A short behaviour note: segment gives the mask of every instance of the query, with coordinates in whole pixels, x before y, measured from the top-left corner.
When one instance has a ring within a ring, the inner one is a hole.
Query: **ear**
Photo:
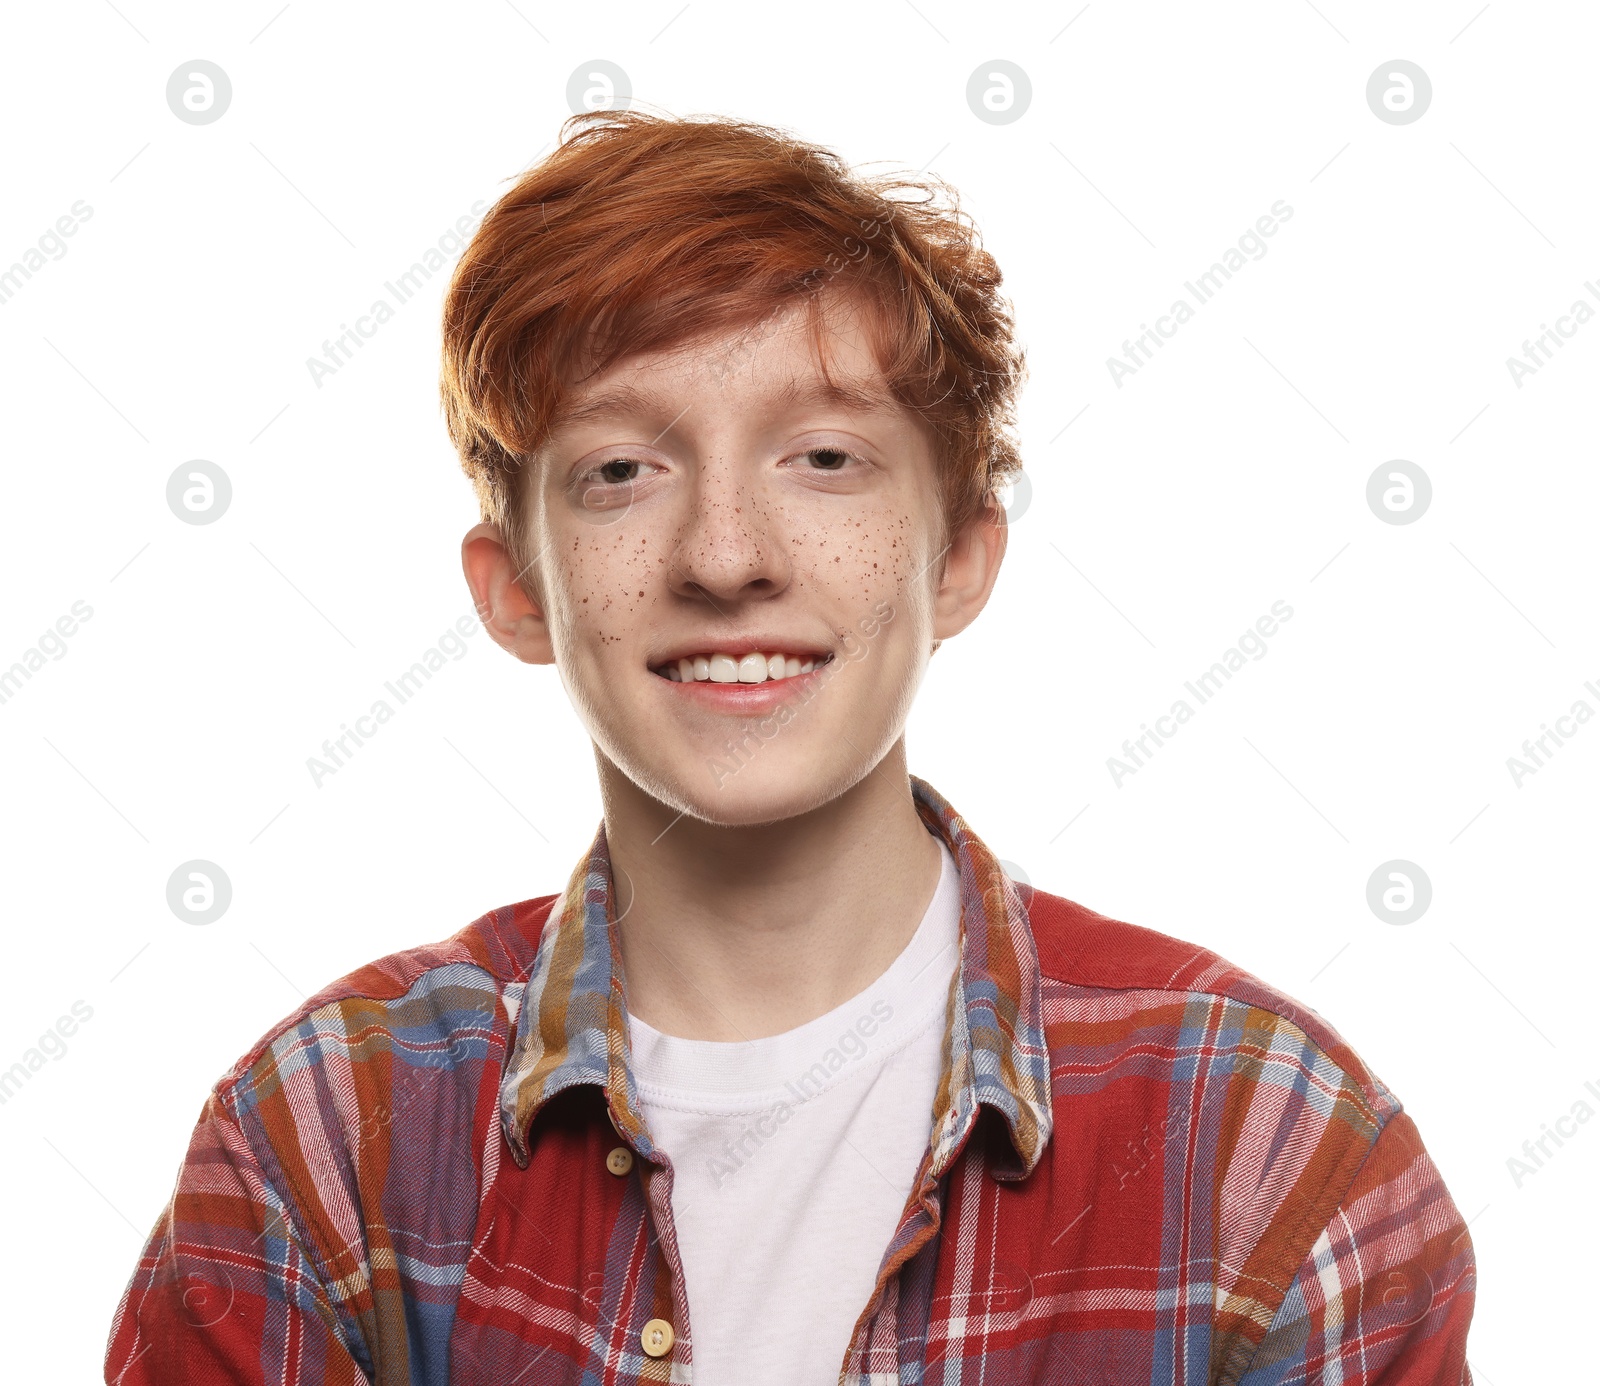
[[[497,525],[482,522],[468,531],[462,542],[462,567],[481,621],[495,642],[523,661],[532,664],[554,664],[553,643],[541,606],[525,591],[512,556]]]
[[[997,497],[991,495],[982,509],[953,539],[945,556],[943,571],[935,597],[933,632],[936,642],[954,635],[965,629],[985,607],[992,591],[1005,553],[1008,534],[1004,510]]]

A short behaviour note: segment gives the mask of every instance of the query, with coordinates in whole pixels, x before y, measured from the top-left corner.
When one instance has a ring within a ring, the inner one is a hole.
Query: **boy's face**
[[[814,395],[825,383],[809,346],[803,308],[794,307],[752,330],[624,360],[582,384],[528,473],[529,566],[522,585],[494,525],[477,525],[463,542],[464,567],[493,638],[529,663],[554,663],[601,756],[637,787],[676,811],[727,826],[785,819],[827,803],[868,775],[899,738],[934,641],[958,633],[988,599],[1004,551],[1005,527],[997,506],[947,543],[931,435],[919,418],[889,398],[859,318],[845,303],[826,304],[834,382],[878,398],[841,403]]]

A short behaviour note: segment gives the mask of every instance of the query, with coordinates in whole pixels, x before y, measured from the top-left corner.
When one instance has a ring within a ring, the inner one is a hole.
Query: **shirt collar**
[[[956,863],[960,885],[961,946],[955,999],[935,1102],[932,1174],[940,1175],[964,1143],[984,1104],[1004,1117],[1016,1159],[996,1162],[996,1177],[1019,1180],[1032,1172],[1052,1134],[1049,1057],[1042,1024],[1041,975],[1024,897],[995,857],[948,802],[926,782],[913,775],[910,780],[915,806],[927,829],[942,840]],[[503,1131],[518,1165],[528,1164],[530,1126],[546,1102],[566,1088],[585,1083],[601,1087],[617,1131],[646,1159],[658,1155],[640,1110],[629,1054],[626,996],[615,928],[610,860],[603,822],[546,922],[516,1018],[516,1032],[499,1096]]]

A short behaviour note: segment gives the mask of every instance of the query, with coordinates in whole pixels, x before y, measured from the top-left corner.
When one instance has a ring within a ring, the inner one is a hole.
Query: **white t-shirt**
[[[697,1041],[668,1036],[629,1016],[633,1066],[646,1123],[675,1168],[672,1209],[687,1284],[695,1386],[815,1386],[836,1381],[855,1323],[866,1304],[928,1143],[946,1028],[948,995],[959,952],[959,888],[955,863],[941,842],[941,876],[930,906],[908,946],[870,987],[830,1012],[787,1033],[746,1042]]]

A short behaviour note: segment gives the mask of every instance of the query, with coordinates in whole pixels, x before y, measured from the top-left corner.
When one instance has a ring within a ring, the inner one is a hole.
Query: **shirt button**
[[[606,1166],[609,1172],[618,1177],[624,1176],[630,1172],[634,1163],[634,1156],[628,1148],[620,1146],[611,1150],[606,1159]]]
[[[645,1325],[641,1333],[641,1344],[645,1353],[652,1358],[662,1357],[671,1351],[675,1337],[673,1328],[669,1321],[661,1319],[651,1319]]]

